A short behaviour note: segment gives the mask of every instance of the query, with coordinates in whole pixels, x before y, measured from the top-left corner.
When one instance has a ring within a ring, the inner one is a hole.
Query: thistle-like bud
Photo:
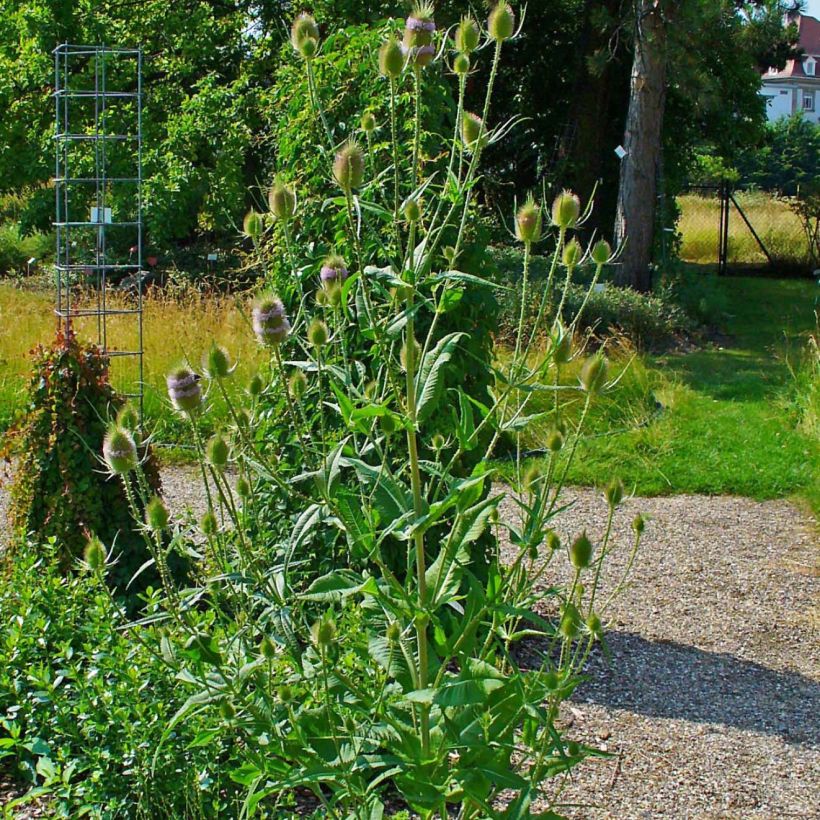
[[[604,631],[602,625],[599,615],[592,613],[586,618],[586,627],[593,636],[600,637]]]
[[[483,122],[481,118],[475,114],[470,112],[464,112],[462,118],[462,139],[466,147],[470,150],[474,151],[485,147],[487,140],[486,130]]]
[[[251,485],[247,478],[241,476],[237,479],[236,490],[238,496],[243,499],[246,499],[250,497],[252,493]]]
[[[465,56],[470,54],[478,47],[480,39],[480,31],[478,25],[474,19],[469,16],[464,16],[455,31],[455,46],[457,51]]]
[[[201,377],[188,368],[183,366],[172,371],[166,378],[169,397],[173,405],[177,410],[185,412],[193,412],[200,407],[202,400],[202,391],[199,382]]]
[[[257,240],[262,234],[264,230],[264,223],[261,215],[254,210],[250,210],[245,216],[243,222],[243,233],[253,240]]]
[[[333,175],[336,181],[343,190],[348,192],[360,187],[364,178],[365,168],[364,152],[355,140],[351,139],[336,153],[333,165]]]
[[[92,572],[100,572],[105,566],[107,557],[105,547],[97,536],[92,536],[87,543],[84,550],[84,562]]]
[[[228,377],[231,373],[231,364],[230,357],[226,349],[213,342],[203,358],[203,370],[210,379],[222,379]]]
[[[453,60],[453,73],[459,76],[464,76],[468,74],[471,67],[470,59],[466,54],[458,53]]]
[[[307,379],[303,371],[299,370],[295,370],[289,378],[289,387],[291,395],[297,400],[301,400],[307,391]]]
[[[401,74],[405,60],[401,46],[395,38],[391,37],[381,47],[379,51],[379,70],[382,75],[391,79],[397,79]]]
[[[260,653],[265,659],[270,660],[274,659],[276,656],[276,645],[268,636],[264,636],[260,642]]]
[[[645,518],[640,513],[633,519],[632,526],[633,530],[638,536],[642,535],[645,529]]]
[[[580,382],[584,390],[592,394],[598,393],[605,387],[608,370],[608,364],[606,359],[601,354],[597,354],[587,359],[581,371],[580,377]]]
[[[389,643],[394,644],[400,639],[401,633],[401,625],[396,621],[391,621],[386,632],[386,636]]]
[[[552,220],[555,226],[562,229],[570,229],[576,227],[580,218],[581,207],[579,197],[570,191],[566,190],[557,196],[553,203],[552,212]]]
[[[625,490],[622,481],[619,479],[613,479],[607,486],[605,490],[605,497],[610,507],[615,508],[622,502]]]
[[[120,409],[117,414],[116,421],[116,426],[133,433],[139,428],[139,414],[136,408],[131,402],[127,402]]]
[[[170,519],[170,514],[168,508],[159,496],[153,496],[145,507],[145,519],[146,525],[152,532],[159,532],[163,531],[168,527]]]
[[[546,445],[548,450],[553,453],[559,452],[562,448],[564,444],[564,438],[560,431],[556,430],[552,430],[547,436]]]
[[[542,234],[542,216],[541,209],[531,195],[527,200],[519,209],[516,216],[516,235],[518,239],[526,244],[540,241]]]
[[[493,8],[488,19],[488,30],[491,37],[495,40],[500,42],[511,38],[515,32],[515,15],[509,3],[502,0]]]
[[[328,326],[321,320],[317,318],[312,320],[308,328],[307,335],[308,339],[312,345],[318,348],[327,344],[329,336]]]
[[[250,395],[255,397],[260,395],[264,389],[264,385],[261,377],[258,373],[252,375],[248,383],[247,391]]]
[[[348,277],[348,271],[345,260],[341,256],[335,255],[330,255],[323,261],[320,273],[320,278],[323,286],[327,287],[332,284],[342,284]]]
[[[437,452],[442,451],[446,445],[446,441],[444,436],[440,433],[437,433],[432,436],[431,441],[431,445],[433,449]]]
[[[294,700],[295,694],[293,687],[287,684],[284,684],[279,687],[278,692],[279,699],[284,703],[289,703]]]
[[[409,199],[404,206],[404,216],[408,223],[414,223],[420,221],[422,214],[422,209],[419,200],[415,199]]]
[[[311,636],[315,645],[326,650],[334,642],[336,635],[336,625],[332,618],[326,617],[315,622],[311,628]]]
[[[583,569],[589,566],[592,558],[593,546],[585,531],[574,540],[570,547],[570,560],[573,566],[577,569]]]
[[[292,218],[295,212],[296,204],[296,197],[295,192],[281,181],[275,181],[268,194],[268,203],[270,212],[276,219],[286,223]]]
[[[291,33],[291,42],[295,50],[305,58],[309,58],[314,56],[318,45],[319,33],[316,23],[313,17],[305,12],[297,16],[292,24]]]
[[[608,264],[612,257],[612,249],[608,242],[604,240],[600,240],[591,248],[590,256],[593,262],[600,267]]]
[[[582,260],[584,253],[583,248],[577,238],[565,244],[562,254],[562,261],[565,267],[572,270],[578,266]]]
[[[577,636],[579,629],[580,615],[574,604],[570,603],[566,603],[564,607],[559,627],[559,630],[563,637],[571,640]]]
[[[410,63],[418,67],[426,67],[435,57],[436,50],[433,44],[433,39],[436,29],[434,18],[434,9],[431,3],[424,2],[416,5],[406,20],[402,47]]]
[[[362,131],[368,135],[373,133],[376,129],[377,125],[375,115],[371,112],[365,112],[362,116],[360,126]]]
[[[201,518],[199,524],[201,532],[207,537],[215,535],[218,530],[218,523],[215,514],[209,511],[204,514]]]
[[[523,477],[523,485],[525,490],[529,492],[536,492],[538,482],[541,477],[541,471],[534,465],[527,469]]]
[[[380,417],[379,421],[380,427],[385,436],[389,436],[396,432],[397,426],[395,418],[392,414],[387,414]]]
[[[206,448],[206,458],[209,464],[219,471],[224,470],[227,466],[229,458],[229,448],[227,443],[221,435],[215,434],[208,442]]]
[[[103,453],[104,459],[109,469],[113,474],[124,475],[135,469],[138,463],[138,455],[136,445],[130,432],[118,427],[111,427],[106,434],[103,443]]]
[[[252,316],[254,332],[261,344],[269,346],[276,346],[285,341],[291,331],[291,326],[286,315],[284,305],[275,295],[261,298],[253,309]]]
[[[546,543],[548,548],[552,551],[556,551],[561,548],[561,543],[560,538],[556,532],[552,529],[547,532],[546,539]]]

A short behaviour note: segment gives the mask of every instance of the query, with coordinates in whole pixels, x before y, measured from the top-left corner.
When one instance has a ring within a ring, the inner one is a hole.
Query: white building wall
[[[767,114],[769,122],[774,122],[781,118],[790,116],[794,110],[794,93],[792,88],[786,88],[781,85],[763,82],[760,93],[767,99]]]

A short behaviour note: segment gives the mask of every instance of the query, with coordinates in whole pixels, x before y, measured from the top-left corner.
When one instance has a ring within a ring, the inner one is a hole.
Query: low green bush
[[[14,222],[0,222],[0,277],[25,275],[29,271],[28,260],[32,258],[36,259],[38,264],[42,264],[53,258],[54,246],[54,238],[52,234],[39,232],[24,236],[21,232],[18,224]]]

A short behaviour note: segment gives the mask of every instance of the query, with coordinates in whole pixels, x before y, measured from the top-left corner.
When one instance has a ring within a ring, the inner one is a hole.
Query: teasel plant
[[[228,350],[206,350],[201,376],[188,366],[168,375],[169,400],[188,419],[200,463],[206,511],[196,527],[175,525],[172,546],[198,558],[199,570],[190,586],[166,590],[159,651],[168,668],[193,691],[166,729],[163,742],[171,742],[175,726],[194,711],[211,714],[215,732],[235,737],[244,763],[233,775],[249,789],[243,815],[279,810],[296,788],[309,791],[324,817],[382,817],[388,798],[425,818],[530,817],[548,808],[560,818],[560,780],[585,759],[606,753],[568,738],[557,722],[560,706],[581,682],[581,671],[595,645],[605,640],[606,609],[626,582],[646,523],[638,516],[624,574],[613,579],[606,570],[625,490],[616,479],[606,487],[607,513],[600,538],[586,531],[563,540],[554,527],[591,404],[616,386],[602,351],[585,357],[572,342],[579,316],[562,319],[572,275],[583,264],[594,268],[590,292],[616,254],[603,239],[582,246],[579,232],[589,211],[572,192],[560,192],[549,209],[531,195],[514,212],[514,236],[523,248],[518,333],[510,358],[472,362],[466,354],[470,331],[449,326],[452,307],[468,292],[500,287],[463,267],[475,208],[482,157],[488,146],[503,142],[518,121],[492,125],[494,85],[506,44],[519,35],[521,22],[509,2],[494,5],[484,28],[468,17],[450,32],[437,29],[433,5],[421,2],[374,56],[374,67],[384,79],[391,143],[385,157],[372,157],[355,138],[336,143],[314,67],[323,57],[318,24],[306,14],[296,19],[290,38],[298,59],[304,60],[312,112],[320,126],[330,194],[323,206],[345,218],[347,242],[315,266],[287,228],[300,211],[298,192],[275,182],[268,200],[273,222],[253,212],[244,221],[245,234],[255,243],[274,224],[282,227],[291,273],[300,280],[292,305],[270,290],[261,294],[249,310],[249,329],[269,355],[269,364],[242,390],[236,384]],[[452,137],[438,153],[445,160],[431,172],[422,145],[422,102],[430,73],[444,69],[457,75],[458,96]],[[543,417],[552,420],[543,465],[528,469],[520,451],[522,430]],[[232,423],[207,443],[196,425],[214,391],[225,401]],[[487,87],[479,114],[465,110],[465,78],[474,61],[490,59]],[[402,161],[396,94],[410,86],[413,100],[411,161]],[[514,487],[499,491],[493,461],[502,443],[515,452]],[[125,479],[141,467],[112,434],[105,459]],[[530,281],[531,256],[548,237],[554,240],[547,283]],[[457,379],[466,366],[481,368],[490,387],[473,395]],[[560,396],[568,393],[584,407],[574,429],[562,419]],[[535,324],[527,330],[525,306],[533,289],[541,288]],[[555,397],[548,411],[529,413],[534,396]],[[153,528],[174,526],[159,512]],[[577,385],[560,377],[572,367]],[[506,494],[515,514],[500,508]]]

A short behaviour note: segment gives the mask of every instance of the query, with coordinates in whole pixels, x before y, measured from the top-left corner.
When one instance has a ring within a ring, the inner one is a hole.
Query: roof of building
[[[820,20],[811,16],[799,14],[796,21],[799,33],[799,45],[804,53],[802,58],[788,61],[784,69],[780,71],[769,71],[764,74],[764,79],[769,80],[800,78],[820,79]],[[811,56],[816,61],[815,76],[807,75],[804,69],[804,61]]]

